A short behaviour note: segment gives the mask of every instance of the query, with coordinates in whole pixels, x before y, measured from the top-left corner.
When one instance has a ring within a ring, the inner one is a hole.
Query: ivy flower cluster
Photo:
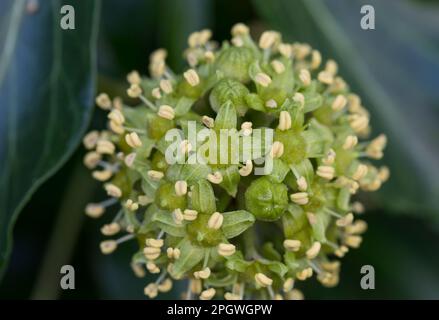
[[[361,191],[375,191],[390,177],[388,168],[374,166],[371,161],[381,159],[387,141],[385,134],[370,139],[369,113],[337,72],[337,63],[331,59],[323,62],[320,52],[303,43],[285,43],[277,31],[264,31],[257,42],[253,40],[246,25],[239,23],[231,28],[232,39],[219,44],[211,40],[211,30],[203,30],[190,34],[185,55],[189,67],[181,74],[174,73],[166,63],[167,52],[162,48],[150,54],[149,77],[141,76],[136,70],[128,74],[130,107],[118,97],[111,99],[105,92],[98,95],[95,104],[108,112],[108,129],[101,131],[91,131],[82,139],[87,152],[83,162],[92,172],[92,176],[103,183],[108,199],[87,205],[86,214],[93,218],[103,217],[102,234],[109,238],[100,243],[102,254],[110,254],[127,241],[135,241],[139,249],[132,257],[131,266],[137,277],[144,277],[148,272],[157,276],[155,281],[145,285],[144,293],[150,298],[170,290],[175,280],[188,281],[185,299],[303,299],[299,284],[314,275],[324,286],[331,287],[339,282],[340,260],[350,249],[360,247],[367,224],[354,216],[364,212],[364,206],[353,198]],[[273,144],[263,153],[273,161],[273,169],[265,175],[256,175],[257,159],[246,159],[239,163],[169,163],[165,156],[169,143],[165,138],[167,131],[177,128],[183,133],[179,149],[186,159],[197,150],[186,138],[189,121],[196,121],[199,130],[206,128],[215,132],[224,129],[236,129],[240,136],[251,136],[254,129],[273,129]]]

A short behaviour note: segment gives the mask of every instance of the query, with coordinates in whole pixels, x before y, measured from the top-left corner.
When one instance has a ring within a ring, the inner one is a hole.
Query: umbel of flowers
[[[257,42],[251,38],[248,27],[240,23],[232,27],[232,39],[219,45],[211,40],[211,31],[204,30],[190,34],[185,55],[189,66],[183,74],[175,74],[166,63],[166,50],[160,49],[150,54],[149,77],[143,77],[135,70],[126,77],[130,85],[126,93],[136,105],[129,108],[118,96],[112,100],[103,92],[96,99],[97,106],[108,111],[108,130],[88,132],[83,141],[88,152],[83,160],[95,179],[102,181],[109,198],[87,206],[86,214],[93,218],[103,217],[102,235],[112,238],[101,242],[101,253],[110,254],[125,241],[135,241],[139,249],[132,256],[131,266],[137,277],[144,277],[147,272],[158,275],[154,282],[145,285],[145,294],[151,298],[172,288],[173,281],[182,280],[188,282],[187,299],[301,299],[300,283],[314,276],[325,286],[332,287],[339,282],[340,259],[352,248],[358,248],[368,225],[354,216],[364,212],[363,204],[353,199],[359,191],[375,191],[388,179],[389,171],[386,167],[375,168],[371,160],[381,159],[386,142],[384,134],[369,140],[369,113],[362,105],[360,99],[337,73],[337,64],[332,60],[323,61],[320,53],[306,44],[282,42],[281,35],[274,31],[264,31]],[[267,175],[255,175],[256,163],[253,158],[239,163],[169,164],[164,155],[168,146],[165,136],[170,129],[180,128],[183,136],[180,148],[186,159],[197,149],[185,138],[189,121],[196,121],[200,129],[207,128],[215,132],[221,129],[236,129],[241,137],[251,136],[255,129],[273,129],[273,142],[265,154],[273,160],[273,170]]]

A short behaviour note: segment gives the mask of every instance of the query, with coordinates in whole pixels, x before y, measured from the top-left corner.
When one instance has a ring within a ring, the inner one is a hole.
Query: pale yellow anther
[[[348,234],[353,234],[351,235],[358,234],[356,235],[364,233],[367,229],[367,224],[365,221],[361,220],[356,220],[354,223],[345,227],[345,232]]]
[[[311,48],[310,45],[306,44],[297,43],[293,44],[295,56],[298,60],[302,60],[308,56],[311,52]]]
[[[252,128],[253,124],[252,122],[246,121],[241,124],[241,131],[244,136],[250,136],[252,132]]]
[[[97,146],[96,151],[101,154],[114,154],[115,150],[115,146],[111,141],[105,140],[100,140],[97,142]]]
[[[301,246],[301,242],[300,240],[290,239],[285,239],[283,243],[284,248],[290,251],[291,251],[295,252],[299,250]]]
[[[199,32],[199,39],[200,45],[204,45],[209,41],[212,36],[212,31],[209,29],[204,29]]]
[[[116,234],[120,232],[121,229],[119,224],[115,222],[113,222],[109,224],[105,224],[101,229],[101,233],[106,236],[111,236]]]
[[[176,208],[172,213],[172,217],[174,221],[177,225],[181,225],[182,224],[184,220],[184,216],[180,208]]]
[[[138,203],[143,206],[145,206],[153,202],[153,201],[154,200],[149,197],[145,195],[139,195],[137,199]]]
[[[356,213],[361,214],[365,212],[365,208],[363,204],[361,202],[357,201],[352,203],[352,211]]]
[[[328,166],[334,164],[336,158],[336,154],[334,150],[333,149],[329,149],[325,157],[325,158],[322,159],[322,163]]]
[[[111,109],[112,105],[111,99],[109,98],[108,94],[104,93],[102,93],[98,95],[95,100],[97,106],[104,110],[108,110]]]
[[[167,254],[168,258],[173,259],[175,260],[179,258],[181,253],[180,249],[176,248],[168,247],[167,250]]]
[[[335,175],[335,171],[334,167],[323,165],[317,168],[316,174],[321,177],[327,180],[329,180],[333,179]]]
[[[164,176],[164,173],[160,171],[153,170],[149,170],[147,173],[148,177],[152,179],[153,180],[157,181],[161,180]]]
[[[167,58],[167,53],[166,49],[160,48],[152,52],[150,56],[150,62],[154,63],[155,62],[162,61]]]
[[[248,26],[242,23],[237,23],[232,27],[231,32],[232,36],[244,36],[249,34],[249,30]]]
[[[112,177],[114,172],[110,170],[105,169],[103,170],[96,170],[92,172],[92,176],[94,179],[102,182],[106,181]]]
[[[299,192],[297,193],[291,194],[290,197],[291,201],[292,201],[297,204],[301,205],[305,205],[309,202],[308,193],[306,192]]]
[[[180,144],[180,150],[182,154],[186,154],[190,152],[191,150],[192,152],[192,147],[191,143],[187,140],[182,140]]]
[[[144,290],[144,294],[150,298],[151,299],[155,298],[158,294],[158,288],[157,284],[153,283],[151,283],[145,287]]]
[[[259,72],[261,73],[256,74],[255,79],[254,79],[256,83],[264,87],[268,87],[271,84],[272,80],[270,76],[265,73]]]
[[[182,180],[180,180],[176,182],[174,186],[175,188],[175,192],[177,196],[182,196],[187,194],[187,182]]]
[[[233,255],[236,251],[236,247],[232,244],[220,243],[218,246],[218,254],[225,257]]]
[[[98,152],[90,151],[92,152],[88,152],[84,157],[83,162],[85,166],[89,169],[94,169],[98,164],[101,160],[102,158],[101,154],[97,153]]]
[[[334,253],[337,257],[342,258],[349,250],[350,249],[346,246],[343,245],[339,247]]]
[[[383,155],[383,151],[386,146],[387,142],[387,138],[385,134],[380,134],[379,136],[372,140],[369,144],[366,149],[366,154],[370,157],[374,159],[381,159]]]
[[[255,281],[259,286],[264,287],[268,287],[272,285],[273,281],[273,280],[264,274],[262,273],[256,273],[255,278],[254,276]]]
[[[147,246],[152,247],[159,248],[163,247],[164,243],[164,240],[162,239],[149,238],[145,240],[146,247]]]
[[[200,32],[194,32],[190,34],[187,41],[190,48],[194,48],[200,45]]]
[[[146,274],[142,264],[137,263],[133,262],[130,265],[132,270],[136,277],[141,278],[145,277]]]
[[[294,285],[294,279],[290,277],[288,278],[287,278],[283,284],[283,290],[285,293],[289,292],[293,289]]]
[[[247,160],[245,166],[239,169],[239,174],[242,176],[246,176],[250,175],[253,169],[253,164],[251,160]]]
[[[173,108],[171,106],[167,105],[161,105],[157,113],[158,115],[159,116],[165,119],[172,120],[173,120],[175,116],[175,112]]]
[[[156,87],[158,88],[153,88],[151,92],[151,95],[156,99],[161,99],[161,97],[162,97],[160,88]]]
[[[149,69],[152,77],[159,78],[165,73],[166,65],[164,60],[162,61],[158,61],[154,62],[149,65]]]
[[[158,258],[160,256],[161,250],[160,248],[146,246],[143,250],[144,256],[149,260],[154,260]]]
[[[329,85],[333,83],[334,79],[332,74],[326,71],[321,71],[320,73],[319,71],[317,78],[320,82],[324,84]]]
[[[208,279],[210,276],[211,272],[210,268],[207,267],[202,270],[194,272],[194,277],[197,279]]]
[[[317,218],[315,213],[311,212],[306,212],[306,214],[308,221],[311,225],[315,225],[317,222]]]
[[[127,199],[125,203],[125,207],[130,211],[131,211],[135,212],[134,211],[138,210],[139,206],[139,204],[135,202],[131,199]]]
[[[113,184],[109,183],[108,183],[104,185],[104,187],[108,195],[112,197],[118,198],[122,196],[122,192],[120,188]]]
[[[358,137],[354,135],[351,135],[347,136],[343,144],[343,148],[344,150],[348,150],[354,148],[358,143]]]
[[[207,51],[204,53],[204,57],[206,61],[206,62],[211,63],[215,61],[215,54],[211,51]]]
[[[139,72],[135,70],[133,70],[127,75],[127,79],[128,83],[133,84],[137,84],[138,86],[141,82],[141,78]]]
[[[128,145],[133,148],[137,148],[142,146],[142,142],[140,139],[140,138],[136,132],[132,132],[130,133],[125,135],[125,140]]]
[[[322,57],[319,51],[318,50],[314,50],[312,51],[311,62],[311,69],[315,70],[316,69],[320,66],[322,61]]]
[[[284,147],[283,143],[278,141],[274,141],[274,142],[271,148],[270,152],[270,156],[273,158],[279,158],[283,155],[284,151]]]
[[[259,47],[262,49],[267,49],[273,46],[280,37],[279,33],[274,31],[266,31],[262,33],[259,39]]]
[[[183,213],[184,220],[188,221],[192,221],[196,220],[198,216],[198,212],[196,210],[190,209],[185,209]]]
[[[212,174],[208,174],[207,177],[207,178],[211,183],[215,184],[219,184],[223,181],[223,177],[221,173],[218,171],[217,171]]]
[[[390,171],[388,167],[384,166],[381,166],[378,172],[378,177],[382,182],[386,182],[389,179],[390,175]]]
[[[163,281],[163,282],[158,285],[158,290],[163,293],[168,292],[172,289],[173,283],[171,279],[167,278]]]
[[[271,65],[274,71],[278,74],[280,74],[284,72],[285,70],[285,66],[281,61],[277,60],[273,60],[271,63]]]
[[[216,230],[220,229],[223,223],[224,217],[221,213],[217,212],[214,212],[209,219],[207,224],[208,228]]]
[[[266,101],[265,105],[267,108],[274,109],[278,107],[278,106],[277,102],[273,99],[270,99]]]
[[[95,130],[91,131],[85,135],[82,141],[85,148],[89,150],[90,150],[96,147],[96,145],[99,139],[99,132]]]
[[[290,113],[287,111],[281,111],[280,114],[279,118],[279,122],[278,129],[282,131],[288,130],[290,129],[292,125],[292,121]]]
[[[100,244],[100,249],[103,254],[108,255],[106,254],[110,254],[113,252],[117,249],[117,242],[114,240],[105,240],[107,241],[102,241]]]
[[[169,94],[173,92],[173,88],[172,83],[170,80],[166,79],[162,79],[160,82],[160,86],[161,90],[167,94]]]
[[[87,204],[85,211],[86,215],[92,218],[98,218],[102,216],[105,211],[105,207],[102,206],[102,205],[94,203]]]
[[[303,281],[313,276],[313,272],[312,268],[308,267],[310,268],[306,268],[296,273],[296,278],[299,280]]]
[[[336,62],[334,60],[330,59],[326,62],[325,69],[325,71],[332,75],[332,76],[336,75],[338,70],[338,66]]]
[[[137,98],[141,95],[142,91],[141,87],[137,84],[131,84],[130,88],[128,89],[127,90],[127,95],[132,98]]]
[[[362,237],[358,235],[349,235],[344,239],[344,243],[349,247],[354,248],[358,248],[360,245],[362,241]]]
[[[217,291],[213,288],[209,288],[201,292],[200,296],[200,300],[210,300],[215,296],[216,292]]]
[[[197,294],[201,293],[202,289],[202,281],[198,279],[191,279],[190,282],[190,286],[191,292]]]
[[[353,179],[358,181],[365,177],[368,171],[368,169],[367,165],[363,164],[359,164],[356,169],[352,176],[352,180]]]
[[[359,114],[353,114],[348,117],[349,124],[354,131],[358,133],[364,130],[368,127],[369,121],[369,117],[365,115]]]
[[[207,127],[209,128],[213,128],[214,126],[214,119],[210,117],[206,116],[203,116],[202,119],[203,124]]]
[[[124,162],[127,167],[132,167],[136,158],[136,154],[137,153],[133,152],[131,153],[130,153],[124,157]]]
[[[244,41],[243,40],[240,36],[236,36],[231,39],[232,44],[237,47],[242,47],[244,45]]]
[[[151,273],[154,274],[160,273],[160,269],[156,264],[152,262],[148,262],[146,265],[147,270]]]
[[[304,298],[304,296],[302,292],[301,291],[297,289],[294,289],[292,290],[286,294],[286,299],[291,300],[303,300]]]
[[[301,69],[299,73],[299,78],[301,82],[302,82],[305,87],[310,85],[311,83],[311,76],[310,72],[306,69]]]
[[[304,107],[305,101],[305,97],[302,93],[298,92],[296,92],[293,97],[293,101],[297,102],[301,108]]]
[[[340,227],[345,227],[352,224],[354,217],[352,213],[349,213],[344,216],[343,217],[336,220],[336,225]]]
[[[183,77],[184,75],[185,80],[192,86],[196,86],[200,83],[200,79],[197,73],[194,69],[189,69],[188,71],[184,72]]]
[[[122,124],[116,122],[112,120],[110,120],[109,124],[110,130],[119,135],[122,135],[125,131],[125,129]]]
[[[299,177],[296,181],[298,188],[300,191],[305,192],[307,190],[308,186],[308,184],[305,178],[306,177],[300,176],[302,177]]]
[[[237,294],[232,293],[230,292],[226,292],[224,295],[224,299],[227,300],[232,300],[230,301],[237,300],[242,300],[240,296]]]
[[[193,51],[188,51],[186,54],[186,58],[188,63],[190,67],[195,67],[197,66],[199,62],[198,55]]]
[[[333,102],[331,106],[332,110],[336,111],[340,111],[346,106],[347,102],[347,100],[345,96],[340,94],[338,95],[337,95]]]
[[[287,58],[290,58],[292,54],[292,48],[290,44],[282,43],[280,43],[278,47],[278,49],[281,55]]]
[[[321,248],[321,243],[317,241],[312,244],[312,245],[306,252],[307,259],[313,260],[319,253]]]

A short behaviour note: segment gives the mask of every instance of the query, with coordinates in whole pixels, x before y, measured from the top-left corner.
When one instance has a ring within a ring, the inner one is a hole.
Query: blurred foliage
[[[10,249],[11,228],[20,211],[33,192],[69,158],[84,132],[88,123],[94,94],[95,76],[95,55],[99,9],[99,2],[81,2],[76,5],[78,16],[76,20],[78,27],[75,32],[62,30],[59,26],[60,7],[64,2],[58,1],[40,3],[36,13],[24,0],[12,1],[0,2],[0,19],[2,26],[0,37],[1,48],[0,67],[0,253],[0,279],[6,265]]]
[[[437,2],[429,1],[276,0],[270,1],[193,0],[137,1],[105,0],[102,5],[99,39],[99,89],[115,94],[123,94],[125,74],[133,69],[146,73],[148,54],[158,47],[166,47],[170,53],[170,66],[179,71],[183,66],[181,53],[186,44],[186,37],[193,30],[208,27],[214,31],[214,38],[220,41],[228,38],[230,27],[238,21],[249,23],[255,36],[265,27],[280,30],[286,40],[307,42],[321,51],[324,58],[334,58],[340,65],[340,73],[363,99],[373,118],[374,133],[385,132],[390,138],[384,162],[391,167],[391,178],[375,198],[367,199],[367,207],[372,209],[364,218],[371,224],[362,247],[349,253],[344,259],[340,286],[332,289],[323,288],[315,281],[301,285],[307,298],[439,298],[439,261],[436,254],[439,235],[431,221],[439,222],[438,130],[437,126],[439,98],[439,26]],[[68,299],[79,298],[143,298],[142,288],[149,281],[136,279],[128,266],[132,249],[128,244],[111,256],[102,256],[98,250],[99,226],[111,219],[106,217],[99,221],[85,219],[79,234],[67,232],[72,224],[81,225],[83,213],[76,210],[90,200],[103,198],[102,190],[88,191],[96,186],[80,167],[83,150],[79,148],[69,162],[33,196],[17,223],[12,260],[0,289],[0,298],[57,297]],[[84,40],[79,44],[77,36],[64,35],[75,39],[61,57],[56,71],[52,71],[53,39],[57,32],[48,32],[54,21],[52,16],[62,2],[51,1],[52,6],[26,18],[17,40],[16,53],[12,55],[7,77],[21,77],[0,79],[0,139],[5,139],[5,132],[19,122],[10,122],[10,110],[17,110],[13,114],[24,117],[19,123],[26,123],[26,129],[15,137],[20,143],[20,158],[12,157],[2,140],[0,147],[0,167],[2,183],[7,175],[14,174],[14,184],[2,184],[2,190],[13,191],[17,199],[23,199],[35,183],[42,183],[41,173],[50,168],[51,173],[66,159],[78,142],[83,126],[88,124],[87,110],[90,106],[93,69],[88,59],[94,44]],[[60,292],[56,287],[60,274],[48,274],[41,269],[50,264],[59,265],[68,262],[76,267],[77,290]],[[93,35],[85,28],[99,12],[91,7],[96,1],[75,1],[76,12],[78,31],[85,38]],[[1,28],[0,33],[0,77],[5,53],[6,27],[13,17],[10,13],[12,0],[0,3]],[[375,291],[364,291],[359,288],[360,269],[365,263],[375,266],[377,282]],[[364,32],[360,27],[360,6],[365,3],[375,6],[377,30]],[[10,219],[14,205],[7,211],[3,210],[15,199],[1,192],[0,197],[0,236],[5,237],[5,216]],[[51,153],[41,172],[35,164],[45,154],[37,149],[45,135],[49,137]],[[46,133],[47,121],[54,118],[47,117],[51,97],[55,108],[63,108],[57,115],[52,138]],[[17,83],[25,84],[26,94],[16,95],[21,100],[7,100]],[[102,127],[104,122],[103,112],[96,111],[90,128]],[[65,250],[75,249],[71,256],[56,254],[61,247],[52,245],[58,242],[65,244]],[[75,111],[83,115],[72,116],[66,106],[70,103],[76,105]],[[46,82],[50,74],[58,80],[55,88]],[[177,298],[185,283],[181,284],[169,297]],[[391,215],[395,213],[410,214],[406,217]],[[14,167],[4,166],[3,158]]]

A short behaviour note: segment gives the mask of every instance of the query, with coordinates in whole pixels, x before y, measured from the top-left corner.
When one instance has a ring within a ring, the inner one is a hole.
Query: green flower
[[[108,130],[90,132],[84,138],[84,145],[88,151],[84,159],[94,178],[103,182],[109,199],[87,205],[86,212],[93,219],[115,211],[113,221],[101,228],[103,235],[111,237],[124,232],[118,239],[106,240],[101,243],[101,252],[109,254],[126,241],[135,240],[139,250],[134,253],[131,265],[136,275],[142,278],[146,271],[159,275],[156,281],[145,286],[145,294],[151,298],[172,288],[172,280],[189,279],[189,298],[211,299],[216,296],[228,299],[256,298],[269,299],[298,299],[303,297],[294,284],[316,275],[318,281],[329,287],[336,285],[339,279],[340,258],[351,248],[357,248],[367,227],[364,221],[355,219],[354,214],[364,211],[362,204],[353,199],[359,191],[375,191],[389,178],[387,167],[375,168],[370,160],[381,159],[387,140],[383,134],[370,141],[359,141],[368,137],[370,130],[368,112],[337,72],[337,64],[329,59],[323,66],[320,53],[304,43],[283,43],[280,33],[272,31],[263,32],[256,44],[250,36],[248,27],[238,23],[232,29],[232,39],[217,49],[210,40],[211,32],[205,29],[191,34],[185,53],[189,66],[182,75],[174,74],[166,64],[166,51],[160,48],[150,56],[150,77],[142,77],[135,70],[129,74],[127,95],[139,102],[137,107],[128,107],[117,97],[112,100],[104,92],[96,98],[97,105],[108,112]]]

